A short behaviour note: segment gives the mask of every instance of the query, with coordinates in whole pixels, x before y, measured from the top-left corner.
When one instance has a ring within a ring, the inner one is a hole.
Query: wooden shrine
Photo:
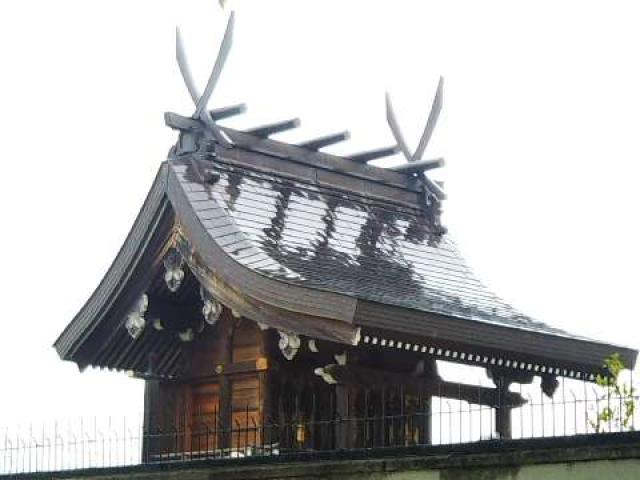
[[[230,456],[251,448],[265,450],[301,448],[312,450],[430,443],[432,398],[443,397],[493,409],[497,434],[506,439],[511,435],[510,412],[527,401],[508,387],[540,377],[544,394],[552,395],[560,377],[593,381],[607,355],[619,353],[628,367],[635,365],[636,351],[573,335],[528,317],[502,301],[473,276],[440,220],[443,188],[428,176],[443,161],[422,159],[441,108],[443,86],[441,81],[422,137],[415,152],[410,152],[399,130],[391,102],[387,96],[387,119],[398,145],[339,158],[321,150],[348,137],[344,132],[293,145],[269,138],[298,124],[292,120],[240,131],[221,126],[224,118],[243,112],[241,105],[209,111],[207,104],[232,43],[232,15],[214,70],[202,96],[194,86],[178,36],[178,61],[196,109],[190,118],[168,112],[165,122],[180,135],[160,169],[131,232],[100,285],[54,345],[62,359],[76,362],[81,369],[91,366],[130,372],[145,381],[145,430],[153,436],[146,446],[148,456],[165,452],[226,451]],[[483,367],[495,383],[494,389],[448,382],[439,377],[436,360]],[[388,169],[372,166],[369,161],[399,152],[406,156],[406,164]]]

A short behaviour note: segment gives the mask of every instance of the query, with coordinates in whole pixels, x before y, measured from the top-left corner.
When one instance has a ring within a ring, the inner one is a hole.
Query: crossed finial
[[[440,167],[444,165],[444,159],[441,158],[429,160],[423,160],[422,157],[430,140],[438,120],[440,112],[442,108],[444,78],[440,77],[428,119],[419,142],[413,154],[410,151],[399,127],[392,105],[390,95],[386,93],[386,114],[388,124],[400,150],[406,158],[407,163],[392,168],[393,170],[410,173],[415,172],[423,172],[423,178],[428,188],[434,196],[441,200],[446,197],[444,191],[424,173],[427,170]]]
[[[176,28],[176,57],[183,80],[195,105],[195,110],[191,118],[201,120],[218,142],[227,147],[232,144],[230,139],[216,124],[207,108],[211,96],[216,86],[232,45],[233,37],[233,31],[235,20],[235,15],[232,10],[228,20],[224,36],[221,43],[218,54],[207,83],[204,92],[200,94],[193,79],[186,56],[185,50],[179,28]]]
[[[217,126],[215,120],[244,111],[244,106],[229,107],[216,114],[207,109],[208,103],[216,86],[232,46],[235,15],[233,10],[230,14],[218,54],[204,91],[200,94],[195,84],[188,64],[180,30],[176,28],[176,57],[183,79],[195,106],[195,110],[190,120],[174,114],[167,114],[166,118],[168,125],[181,130],[193,129],[192,123],[199,122],[198,132],[204,124],[204,135],[210,135],[220,144],[229,148],[233,143],[227,134]],[[393,154],[400,150],[408,162],[391,168],[396,171],[412,174],[419,174],[424,185],[428,203],[432,203],[430,199],[443,200],[446,196],[441,187],[427,176],[425,171],[444,166],[444,159],[440,158],[427,160],[422,159],[437,123],[442,106],[444,78],[440,77],[430,112],[423,132],[415,151],[411,153],[399,127],[393,108],[389,94],[386,94],[386,118],[398,147],[381,149],[347,157],[362,163],[367,163],[373,159]],[[296,127],[300,121],[294,120],[264,126],[250,131],[253,135],[266,137],[274,133]],[[348,131],[339,134],[327,136],[301,144],[304,148],[317,149],[348,139]]]

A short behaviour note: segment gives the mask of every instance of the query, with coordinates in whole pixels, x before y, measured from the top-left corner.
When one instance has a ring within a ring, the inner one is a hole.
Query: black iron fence
[[[499,439],[498,412],[507,412],[510,437],[516,439],[581,435],[588,434],[597,435],[638,429],[635,412],[638,396],[603,394],[594,390],[593,395],[578,395],[572,391],[563,391],[560,399],[522,395],[527,402],[510,405],[482,406],[461,399],[436,397],[416,403],[406,411],[395,411],[391,414],[368,414],[366,409],[361,415],[319,419],[320,415],[297,412],[275,419],[258,417],[247,407],[246,412],[225,416],[216,411],[204,413],[186,412],[169,427],[141,420],[82,419],[77,422],[55,423],[39,428],[6,429],[0,439],[0,474],[9,474],[123,466],[164,462],[182,462],[206,459],[227,459],[232,462],[235,458],[301,455],[312,452],[456,444],[487,441]],[[402,410],[411,402],[407,399],[401,399]]]

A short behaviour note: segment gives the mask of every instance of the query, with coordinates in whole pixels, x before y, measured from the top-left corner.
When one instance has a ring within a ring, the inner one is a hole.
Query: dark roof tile
[[[247,168],[211,163],[220,176],[215,185],[206,185],[188,173],[188,168],[175,161],[171,165],[192,204],[201,212],[214,212],[199,215],[208,232],[228,253],[245,266],[275,279],[307,287],[326,290],[367,300],[466,319],[554,334],[565,333],[524,315],[496,296],[477,279],[461,256],[449,235],[435,233],[419,209],[368,200],[360,195],[253,171]],[[224,209],[227,218],[221,216],[220,207]]]

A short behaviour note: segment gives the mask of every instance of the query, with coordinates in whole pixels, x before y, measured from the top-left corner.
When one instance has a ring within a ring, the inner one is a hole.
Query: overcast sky
[[[445,104],[428,155],[446,157],[447,165],[437,176],[446,182],[445,221],[472,267],[486,284],[519,309],[547,323],[593,338],[640,348],[638,285],[640,232],[638,210],[640,84],[638,8],[634,2],[545,1],[529,2],[497,1],[239,1],[227,3],[237,11],[237,29],[232,53],[210,107],[247,102],[248,113],[227,123],[240,129],[300,115],[302,127],[277,137],[290,142],[350,128],[353,140],[326,151],[342,154],[393,144],[384,116],[384,91],[391,92],[405,137],[414,146],[425,122],[439,75],[445,76]],[[166,1],[152,0],[25,0],[0,2],[0,129],[2,151],[0,301],[2,328],[0,332],[0,423],[85,414],[117,415],[142,409],[142,383],[118,373],[79,372],[74,364],[60,362],[51,345],[97,285],[119,249],[175,136],[162,122],[167,109],[189,115],[193,109],[175,64],[174,27],[180,24],[196,80],[205,83],[228,14],[213,0]]]

